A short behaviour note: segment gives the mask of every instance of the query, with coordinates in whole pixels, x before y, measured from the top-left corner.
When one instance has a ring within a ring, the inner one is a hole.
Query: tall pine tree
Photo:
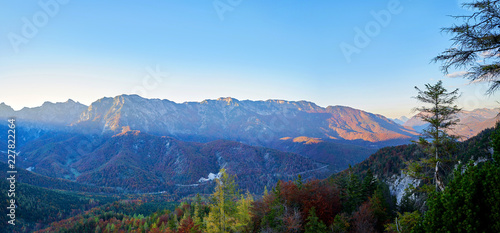
[[[429,159],[421,160],[420,166],[414,164],[409,168],[413,170],[408,174],[417,176],[421,175],[422,164],[424,167],[429,165],[434,167],[434,181],[436,190],[443,191],[445,186],[444,181],[443,158],[448,157],[452,144],[456,141],[457,137],[450,134],[450,132],[459,120],[455,116],[461,110],[454,104],[459,96],[458,89],[449,92],[442,86],[442,81],[438,81],[435,85],[425,84],[426,89],[422,90],[415,86],[418,94],[415,98],[421,102],[428,105],[415,108],[416,111],[420,111],[419,116],[421,120],[429,124],[427,128],[423,130],[422,135],[417,143],[424,147],[430,156]]]

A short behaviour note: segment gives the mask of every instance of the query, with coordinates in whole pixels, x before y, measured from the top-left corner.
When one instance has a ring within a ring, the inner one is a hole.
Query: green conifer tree
[[[212,195],[212,202],[210,206],[210,211],[209,215],[206,220],[207,232],[211,232],[224,233],[229,231],[231,226],[235,224],[236,204],[236,198],[238,197],[238,193],[235,182],[233,176],[229,176],[226,172],[224,168],[220,170],[221,178],[215,180],[217,184],[214,192]]]
[[[409,164],[408,174],[416,178],[426,178],[425,171],[427,167],[433,167],[433,172],[435,189],[439,191],[443,191],[445,187],[445,181],[444,183],[445,173],[443,166],[449,161],[451,149],[457,138],[449,133],[460,120],[455,115],[462,110],[455,105],[455,103],[459,96],[458,89],[448,92],[443,86],[442,81],[438,81],[435,85],[425,84],[426,89],[422,90],[417,87],[415,87],[419,94],[414,98],[422,102],[431,106],[422,106],[415,109],[420,112],[419,117],[425,122],[429,123],[428,127],[424,129],[418,142],[427,152],[430,156],[430,158],[422,160],[416,163]]]
[[[327,231],[327,226],[316,216],[315,207],[312,207],[309,212],[309,216],[308,216],[306,225],[305,226],[305,233],[326,233]]]

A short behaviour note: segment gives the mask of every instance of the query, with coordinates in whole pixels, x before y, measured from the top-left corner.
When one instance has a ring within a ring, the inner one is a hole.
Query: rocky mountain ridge
[[[233,98],[220,98],[216,100],[205,100],[201,102],[194,102],[176,103],[168,100],[152,99],[146,99],[136,95],[122,95],[112,98],[107,97],[98,100],[88,106],[69,100],[64,103],[54,103],[46,102],[42,106],[34,108],[26,108],[16,111],[4,104],[0,106],[0,117],[5,118],[15,116],[23,122],[30,122],[40,128],[49,128],[57,126],[72,126],[72,129],[113,134],[120,131],[122,127],[128,126],[132,129],[154,134],[172,136],[183,140],[206,141],[221,139],[233,140],[255,145],[264,145],[269,144],[284,137],[314,137],[330,140],[339,140],[375,142],[408,140],[415,136],[416,132],[395,123],[381,115],[370,113],[344,106],[336,106],[320,107],[311,102],[303,101],[290,101],[278,100],[256,101],[245,100],[241,101]]]
[[[246,100],[242,101],[232,98],[220,98],[216,100],[207,100],[200,102],[187,102],[179,104],[168,100],[152,99],[147,99],[134,95],[122,95],[114,98],[103,98],[93,103],[81,115],[75,126],[82,128],[95,130],[103,133],[120,131],[122,127],[128,126],[132,129],[154,134],[171,136],[184,140],[190,140],[203,142],[220,139],[239,141],[247,144],[254,145],[268,146],[283,137],[298,137],[303,136],[321,138],[325,140],[336,140],[363,141],[371,143],[390,141],[407,141],[415,137],[417,133],[410,129],[401,126],[382,116],[343,106],[331,106],[324,108],[320,107],[313,103],[305,101],[286,101],[280,100],[252,101]]]

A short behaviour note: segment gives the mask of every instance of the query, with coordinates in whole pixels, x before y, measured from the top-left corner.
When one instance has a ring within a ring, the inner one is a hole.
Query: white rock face
[[[210,181],[217,179],[219,179],[220,178],[222,174],[220,172],[216,174],[210,173],[209,172],[208,178],[201,177],[198,182],[200,183]]]
[[[393,175],[390,179],[389,183],[391,195],[395,195],[397,199],[397,204],[399,204],[401,200],[405,193],[405,189],[409,187],[412,185],[415,187],[419,185],[421,181],[412,178],[401,171],[400,175],[396,176],[397,175]]]

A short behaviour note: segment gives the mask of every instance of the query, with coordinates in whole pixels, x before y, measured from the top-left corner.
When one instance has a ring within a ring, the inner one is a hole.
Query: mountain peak
[[[239,101],[238,99],[230,97],[221,97],[216,100],[218,101],[224,101],[228,102],[235,101]]]
[[[70,99],[68,99],[65,103],[73,104],[78,103],[80,102],[75,102],[74,100]]]
[[[228,106],[229,105],[234,105],[239,106],[239,100],[231,97],[221,97],[216,100],[219,101],[226,102]]]
[[[402,125],[406,123],[409,119],[409,118],[405,116],[400,116],[402,117],[392,119],[390,119],[398,124]]]
[[[54,105],[54,103],[50,101],[46,101],[40,106],[44,107],[50,105]]]
[[[0,111],[3,112],[12,112],[15,110],[10,106],[8,105],[3,102],[1,103],[0,104]]]
[[[45,101],[41,106],[37,107],[30,108],[24,107],[27,109],[35,109],[43,107],[56,106],[60,106],[65,105],[70,106],[75,105],[86,106],[82,104],[71,99],[66,100],[68,101],[62,102],[57,102]]]
[[[145,100],[149,100],[147,99],[142,97],[136,94],[124,94],[116,96],[113,98],[115,102],[120,101],[118,102],[130,101]]]
[[[138,99],[144,99],[146,98],[139,96],[141,95],[133,94],[121,94],[123,95],[119,95],[114,98],[119,97],[125,98]]]

